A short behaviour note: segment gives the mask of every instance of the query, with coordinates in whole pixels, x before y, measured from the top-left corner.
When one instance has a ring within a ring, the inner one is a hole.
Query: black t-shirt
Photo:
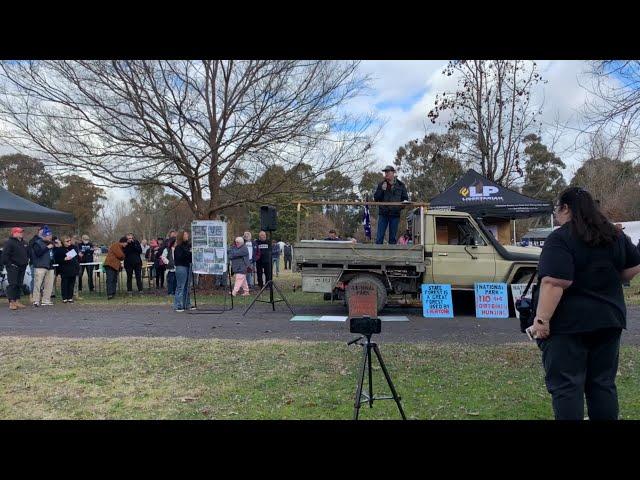
[[[611,327],[626,328],[626,309],[620,272],[640,264],[640,254],[627,236],[622,234],[613,244],[602,247],[589,247],[572,233],[571,226],[567,223],[550,234],[544,244],[539,263],[539,279],[548,276],[573,282],[571,286],[565,290],[550,322],[550,334],[563,334],[585,332]]]
[[[259,252],[260,258],[257,263],[264,264],[269,264],[272,258],[271,253],[271,244],[268,240],[262,241],[263,240],[258,240],[253,242]]]

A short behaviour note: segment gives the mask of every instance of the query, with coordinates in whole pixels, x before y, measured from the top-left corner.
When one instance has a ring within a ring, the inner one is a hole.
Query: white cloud
[[[433,107],[436,93],[456,89],[456,78],[441,75],[447,61],[364,61],[361,65],[362,72],[372,76],[372,91],[370,95],[355,100],[348,108],[359,112],[372,111],[387,121],[373,150],[377,167],[392,163],[397,149],[411,139],[419,138],[427,131],[441,130],[446,118],[433,125],[427,118],[428,111]],[[535,101],[544,101],[542,119],[544,127],[542,134],[543,142],[551,145],[555,131],[552,127],[558,121],[571,127],[564,129],[554,145],[558,154],[567,164],[565,175],[568,181],[586,154],[576,143],[577,130],[581,127],[580,110],[588,98],[588,93],[580,84],[579,79],[588,67],[584,61],[556,61],[537,61],[539,70],[548,83],[540,87],[534,96]]]

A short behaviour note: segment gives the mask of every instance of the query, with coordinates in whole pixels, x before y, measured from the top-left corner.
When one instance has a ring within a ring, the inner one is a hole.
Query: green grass
[[[121,291],[117,289],[116,300],[107,301],[104,284],[102,293],[82,291],[79,303],[91,305],[95,304],[138,305],[156,305],[173,304],[173,296],[166,295],[166,284],[164,289],[155,290],[155,285],[152,289],[148,289],[148,281],[145,277],[143,283],[145,291],[141,294],[128,295],[124,283]],[[292,305],[324,305],[329,303],[323,300],[323,294],[301,292],[301,274],[281,270],[280,276],[275,277],[275,282]],[[198,304],[205,305],[220,305],[225,302],[224,292],[221,288],[213,293],[196,290]],[[239,296],[234,299],[237,305],[242,306],[248,305],[258,291],[252,291],[250,298]],[[269,293],[267,290],[260,298],[265,300],[269,299]],[[278,298],[277,293],[274,289],[274,297]],[[87,284],[85,279],[83,287]],[[228,297],[226,303],[230,302]]]
[[[334,342],[251,341],[176,339],[77,339],[0,337],[0,419],[349,419],[352,414],[356,375],[361,349]],[[544,386],[539,350],[531,344],[503,346],[465,346],[454,344],[383,344],[381,349],[410,419],[551,419],[552,415],[549,396]],[[637,366],[640,362],[640,348],[623,347],[621,354],[618,382],[622,418],[640,419],[640,380]],[[365,419],[397,419],[398,413],[392,400],[375,402],[373,409],[363,406],[361,416]],[[380,370],[375,368],[374,386],[379,394],[387,391]]]
[[[631,281],[631,286],[624,289],[625,295],[625,300],[628,305],[640,305],[640,274]]]
[[[326,305],[330,304],[323,299],[323,294],[317,293],[306,293],[301,291],[301,275],[290,270],[286,271],[281,269],[280,275],[274,279],[291,305]],[[123,287],[123,293],[118,290],[116,304],[160,305],[173,303],[173,296],[169,297],[165,294],[167,289],[159,290],[151,289],[146,291],[141,295],[136,295],[129,296]],[[630,287],[624,289],[625,298],[627,305],[640,305],[640,275],[632,280]],[[221,289],[212,294],[205,294],[197,291],[197,301],[203,305],[220,305],[224,303],[224,296]],[[83,290],[80,303],[87,304],[102,304],[107,303],[106,294],[91,293]],[[236,297],[235,301],[240,306],[248,305],[255,295],[252,291],[252,297]],[[146,277],[143,282],[145,290],[148,285]],[[263,294],[262,298],[267,299],[269,294]],[[336,300],[338,305],[341,301]],[[108,303],[113,304],[114,300]]]

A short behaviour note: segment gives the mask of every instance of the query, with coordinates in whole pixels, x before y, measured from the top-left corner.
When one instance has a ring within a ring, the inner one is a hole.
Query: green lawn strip
[[[631,282],[630,287],[624,288],[625,298],[626,303],[632,305],[640,305],[640,276],[636,276]]]
[[[251,341],[138,338],[116,339],[82,339],[1,337],[0,342],[0,418],[101,419],[350,419],[352,414],[357,371],[361,349],[334,342]],[[411,345],[383,344],[382,351],[409,418],[431,419],[552,419],[549,397],[544,385],[539,352],[534,345],[480,346],[424,343]],[[640,384],[636,367],[640,360],[640,348],[622,347],[618,382],[622,417],[640,419]],[[367,419],[397,419],[398,413],[393,400],[375,402],[373,410],[363,405],[360,417]],[[389,393],[381,371],[376,367],[374,371],[374,393]]]
[[[80,303],[87,304],[119,304],[161,305],[173,303],[173,296],[164,295],[167,289],[157,290],[153,289],[147,290],[141,295],[135,294],[130,296],[125,292],[118,291],[114,300],[107,301],[105,292],[101,294],[82,291]],[[305,293],[300,290],[301,280],[300,274],[289,271],[282,271],[280,275],[275,278],[277,284],[292,305],[327,305],[331,303],[324,300],[322,293]],[[201,306],[214,305],[223,305],[225,301],[224,291],[220,290],[212,294],[207,294],[196,292],[198,302]],[[640,305],[640,275],[631,281],[631,286],[624,289],[626,302],[630,305]],[[252,292],[251,296],[247,297],[238,296],[234,298],[234,304],[241,306],[247,306],[255,296],[257,292]],[[260,299],[269,300],[269,292],[265,291]],[[335,300],[333,304],[341,304],[342,300]],[[277,293],[274,289],[274,297],[279,298]],[[226,298],[228,305],[231,299]],[[144,285],[146,289],[147,284],[145,279]]]
[[[80,297],[79,303],[90,305],[96,304],[139,305],[156,305],[173,304],[173,296],[166,295],[166,289],[147,289],[147,282],[145,278],[144,283],[145,291],[141,294],[135,293],[131,296],[126,292],[117,290],[116,297],[111,300],[107,300],[105,291],[101,293],[82,291]],[[323,293],[305,293],[300,290],[301,280],[301,274],[289,271],[283,272],[274,280],[291,305],[325,305],[330,303],[323,299]],[[227,299],[223,290],[217,290],[213,293],[206,293],[196,290],[196,301],[200,306],[217,305],[230,304],[230,297],[227,291]],[[257,293],[255,289],[248,298],[240,295],[234,298],[234,305],[248,306]],[[269,300],[269,292],[267,289],[259,299],[263,300]],[[274,288],[274,297],[276,300],[280,297]],[[341,304],[341,301],[336,300],[335,304]]]
[[[82,292],[77,304],[94,305],[173,305],[174,297],[160,293],[150,292],[145,292],[141,294],[128,295],[127,293],[117,293],[115,298],[111,300],[107,300],[106,295],[97,293]],[[327,305],[331,302],[324,301],[322,293],[305,293],[300,291],[284,293],[288,302],[292,305]],[[228,294],[225,300],[225,294],[221,292],[214,294],[198,294],[194,303],[193,294],[190,299],[192,304],[197,303],[198,306],[203,307],[210,305],[223,306],[225,303],[230,306],[231,302],[231,298]],[[233,298],[234,306],[248,306],[255,297],[258,292],[252,292],[251,296],[243,296],[239,295]],[[269,301],[269,291],[265,291],[259,299]],[[280,302],[275,308],[280,308],[279,305],[286,309],[284,302]],[[278,300],[280,297],[274,289],[274,299]],[[341,304],[337,299],[333,304]]]

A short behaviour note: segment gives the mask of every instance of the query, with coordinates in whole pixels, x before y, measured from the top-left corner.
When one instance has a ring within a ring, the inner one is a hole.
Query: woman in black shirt
[[[532,332],[541,350],[547,389],[551,395],[555,419],[581,420],[584,416],[584,398],[586,397],[589,419],[618,419],[618,402],[615,381],[617,370],[621,331],[626,327],[626,311],[622,283],[640,273],[640,254],[626,235],[616,229],[600,211],[591,195],[581,187],[571,187],[562,192],[554,209],[555,219],[561,226],[546,239],[539,263],[539,294]]]
[[[175,248],[173,252],[173,256],[176,272],[176,290],[174,298],[174,308],[176,312],[181,312],[192,309],[190,300],[191,272],[192,257],[191,244],[189,240],[189,233],[186,231],[180,231],[176,239]]]
[[[61,290],[62,298],[64,303],[73,303],[73,296],[76,277],[79,275],[79,262],[77,252],[71,241],[71,237],[63,236],[62,247],[54,247],[54,261],[58,266],[58,272],[61,278]]]

